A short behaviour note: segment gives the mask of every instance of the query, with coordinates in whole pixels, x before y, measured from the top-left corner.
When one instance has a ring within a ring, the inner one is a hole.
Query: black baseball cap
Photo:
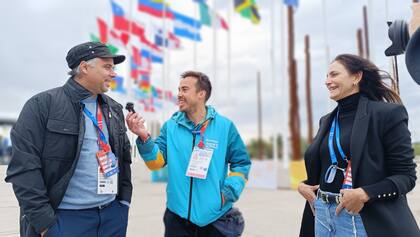
[[[123,55],[113,55],[105,44],[98,42],[87,42],[75,46],[68,51],[66,58],[67,63],[70,69],[77,67],[82,61],[87,61],[91,59],[99,57],[100,58],[113,58],[114,64],[118,64],[123,62],[127,58]]]

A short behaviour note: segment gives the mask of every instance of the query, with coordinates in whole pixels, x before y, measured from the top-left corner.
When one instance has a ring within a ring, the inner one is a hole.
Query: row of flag
[[[214,26],[219,29],[225,30],[229,30],[228,24],[215,10],[208,6],[206,0],[191,0],[198,5],[200,16],[199,20],[174,10],[165,0],[137,0],[137,11],[158,20],[165,19],[172,23],[170,29],[164,29],[158,25],[151,23],[145,24],[129,17],[124,9],[118,2],[118,0],[110,0],[112,12],[112,26],[103,19],[98,16],[97,23],[99,35],[91,34],[91,41],[99,41],[106,44],[115,55],[121,48],[125,49],[130,54],[130,75],[135,85],[134,93],[138,102],[144,106],[145,111],[154,112],[165,101],[176,103],[176,97],[169,91],[164,91],[159,88],[154,86],[150,81],[153,63],[163,64],[163,48],[174,50],[182,49],[180,37],[199,42],[203,40],[200,33],[202,26]],[[234,0],[235,11],[255,24],[259,23],[261,19],[258,10],[255,0]],[[127,93],[124,86],[124,77],[116,77],[110,88],[116,92],[123,93]],[[285,4],[297,6],[297,0],[283,0]]]

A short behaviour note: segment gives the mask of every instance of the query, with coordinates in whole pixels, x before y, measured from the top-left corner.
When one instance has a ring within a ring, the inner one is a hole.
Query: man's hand
[[[149,135],[149,134],[145,126],[145,120],[137,113],[135,113],[129,112],[126,118],[127,125],[130,131],[139,136],[141,140],[146,141]]]
[[[343,197],[340,197],[340,202],[336,209],[336,215],[340,215],[339,214],[342,210],[344,208],[349,212],[354,214],[358,214],[362,209],[363,208],[365,203],[369,200],[369,197],[365,191],[361,188],[356,188],[358,189],[345,189],[339,190]]]

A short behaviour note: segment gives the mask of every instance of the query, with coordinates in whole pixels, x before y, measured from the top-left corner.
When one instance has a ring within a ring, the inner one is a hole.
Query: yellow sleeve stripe
[[[239,172],[231,172],[230,171],[229,176],[238,176],[243,178],[246,183],[247,181],[247,179],[246,179],[244,174]]]
[[[165,165],[165,161],[163,157],[163,156],[160,151],[159,151],[155,160],[147,161],[145,162],[147,167],[151,170],[157,170],[161,168]]]

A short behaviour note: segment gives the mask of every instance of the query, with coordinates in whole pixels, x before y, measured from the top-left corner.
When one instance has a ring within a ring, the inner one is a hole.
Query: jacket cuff
[[[234,202],[236,199],[234,194],[231,189],[225,186],[222,189],[222,193],[224,200],[224,204],[225,204],[229,202]]]
[[[31,215],[28,219],[30,223],[38,234],[52,226],[56,221],[55,213],[51,206],[49,204],[45,206],[42,208],[46,210],[38,211],[41,213],[38,215]]]
[[[368,195],[370,199],[369,198],[369,202],[380,200],[386,200],[393,199],[397,197],[398,197],[399,193],[397,188],[393,182],[387,179],[385,179],[377,183],[361,187]]]
[[[154,147],[154,143],[150,136],[149,137],[144,143],[139,136],[136,140],[136,143],[140,154],[146,154],[152,152]]]

